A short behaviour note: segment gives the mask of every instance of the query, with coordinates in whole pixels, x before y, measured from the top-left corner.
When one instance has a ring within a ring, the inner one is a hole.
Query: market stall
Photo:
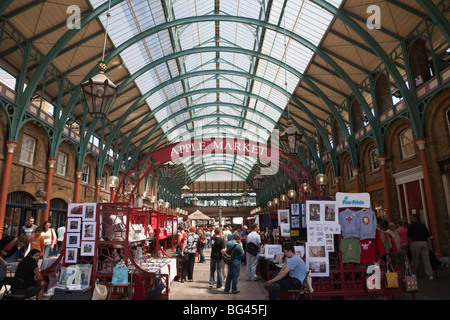
[[[403,293],[407,290],[402,284],[405,277],[405,265],[401,258],[403,253],[395,252],[402,250],[386,249],[387,234],[377,224],[377,218],[370,206],[370,195],[366,193],[361,194],[337,193],[335,201],[321,200],[308,200],[303,204],[296,204],[288,209],[278,210],[278,226],[281,243],[288,240],[295,245],[296,251],[305,261],[307,269],[311,271],[311,284],[313,289],[312,298],[319,298],[341,297],[346,299],[353,298],[370,298],[389,297],[397,293]],[[265,243],[260,255],[259,271],[264,278],[271,279],[277,270],[284,265],[276,251],[281,251],[281,245],[277,243]],[[290,298],[286,291],[284,298]],[[414,290],[409,290],[414,298]],[[300,235],[305,231],[306,237]]]
[[[142,208],[135,208],[123,203],[82,203],[69,205],[68,211],[66,236],[62,253],[54,264],[41,272],[48,281],[47,292],[54,293],[53,299],[65,299],[69,296],[78,299],[88,299],[96,293],[98,287],[104,286],[109,294],[101,299],[117,299],[121,298],[136,299],[168,299],[171,282],[177,271],[176,264],[176,259],[167,254],[159,244],[160,240],[167,239],[167,222],[170,216]]]

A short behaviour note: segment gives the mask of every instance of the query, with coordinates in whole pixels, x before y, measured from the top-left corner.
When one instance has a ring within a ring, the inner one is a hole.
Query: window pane
[[[35,147],[36,140],[35,139],[30,137],[31,136],[24,135],[23,138],[21,151],[20,160],[29,164],[33,163]]]

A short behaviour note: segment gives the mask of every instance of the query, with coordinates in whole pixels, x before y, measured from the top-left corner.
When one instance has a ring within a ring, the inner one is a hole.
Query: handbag
[[[255,243],[251,242],[248,242],[247,245],[246,250],[247,248],[247,252],[253,256],[257,256],[258,254],[258,247]]]
[[[394,271],[394,270],[391,264],[388,262],[386,265],[385,282],[385,287],[387,288],[394,289],[399,288],[398,273]]]
[[[112,285],[113,284],[128,284],[128,269],[124,262],[122,261],[120,261],[113,269]]]
[[[405,261],[405,274],[403,280],[403,284],[405,292],[416,292],[419,290],[418,285],[417,278],[412,272],[408,263],[408,262]]]
[[[92,300],[106,300],[108,292],[107,286],[99,283],[99,281],[97,278],[95,285],[94,292],[93,290]]]

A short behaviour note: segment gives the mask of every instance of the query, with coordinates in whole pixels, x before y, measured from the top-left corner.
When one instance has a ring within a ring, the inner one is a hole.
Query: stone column
[[[388,221],[392,222],[392,213],[391,209],[389,192],[387,176],[385,161],[386,163],[386,156],[379,156],[378,159],[380,163],[382,176],[383,184],[384,200],[386,212],[386,216]]]
[[[424,180],[424,187],[427,209],[428,217],[430,225],[430,232],[432,236],[433,247],[435,255],[439,258],[443,256],[441,249],[439,235],[439,231],[437,221],[433,195],[430,178],[427,158],[425,150],[426,139],[424,138],[415,140],[418,146],[420,151],[420,157],[421,161]]]
[[[2,183],[0,191],[0,238],[2,237],[3,233],[4,220],[5,216],[6,208],[6,204],[10,179],[12,163],[14,150],[18,143],[14,141],[7,141],[6,144],[7,148],[7,152],[4,164],[3,173]]]
[[[47,206],[45,210],[44,211],[43,221],[47,221],[49,217],[50,206],[51,196],[52,179],[53,177],[54,166],[57,160],[53,158],[49,158],[48,161],[49,169],[48,167],[47,180],[46,197],[45,201],[47,202]]]
[[[76,179],[75,188],[74,203],[79,203],[79,199],[80,189],[81,179],[83,171],[81,170],[76,170]]]

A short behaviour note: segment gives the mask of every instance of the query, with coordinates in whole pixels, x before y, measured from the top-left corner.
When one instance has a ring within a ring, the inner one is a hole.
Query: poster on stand
[[[308,258],[307,257],[306,262],[307,269],[311,270],[311,277],[328,277],[329,275],[329,263],[328,258]]]
[[[281,231],[281,236],[284,237],[289,237],[290,235],[290,220],[289,222],[290,214],[289,209],[279,209],[278,212],[278,226],[280,227]]]

